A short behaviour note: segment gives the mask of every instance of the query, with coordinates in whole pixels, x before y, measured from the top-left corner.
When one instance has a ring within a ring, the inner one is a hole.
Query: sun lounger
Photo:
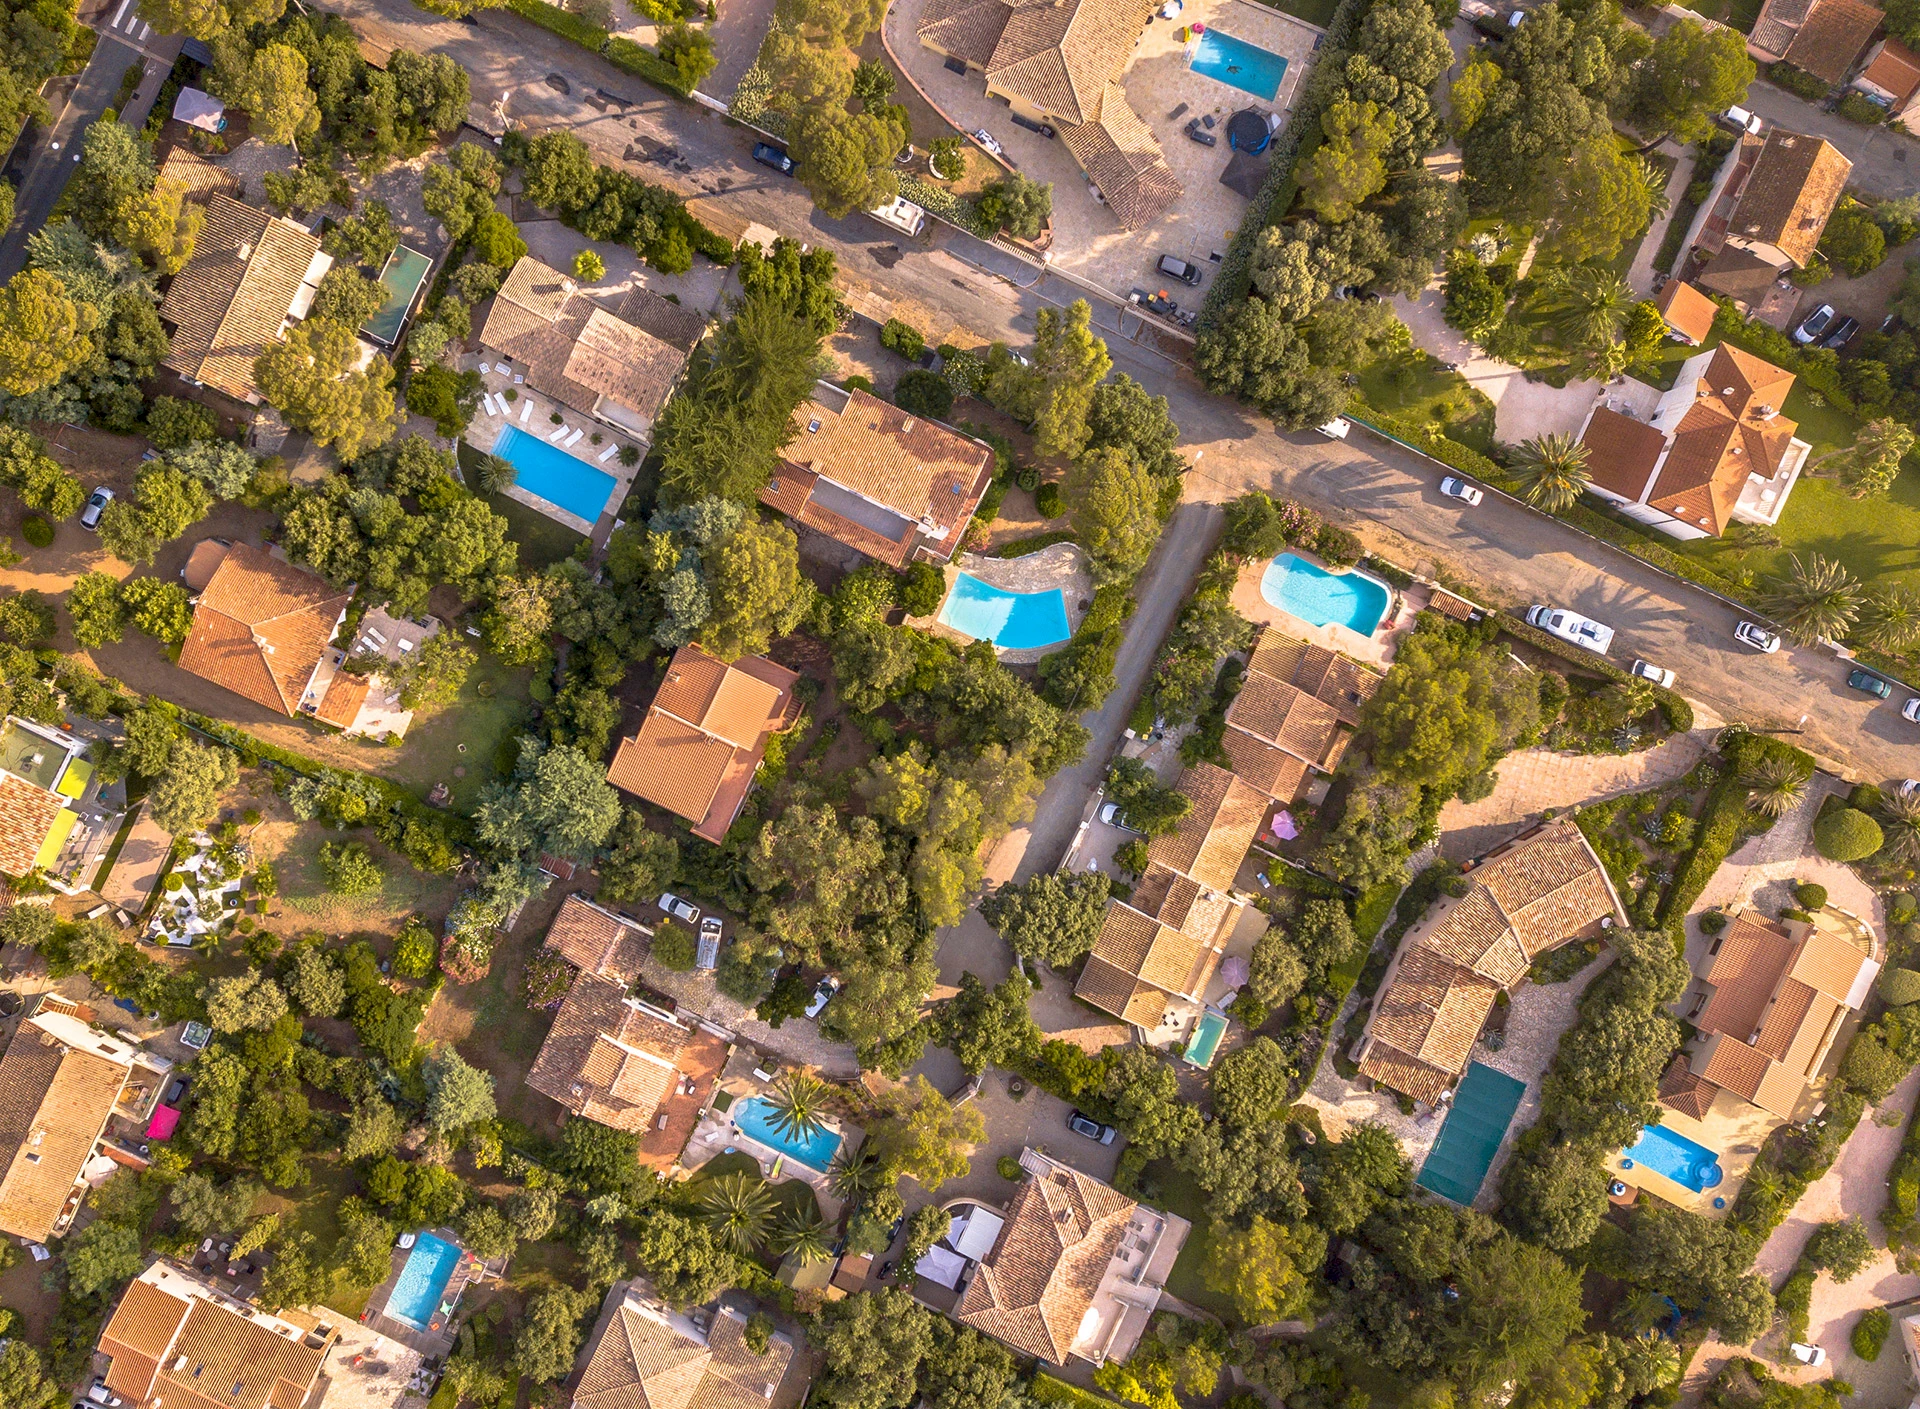
[[[582,439],[585,433],[583,429],[575,429],[563,444],[564,446],[569,448]]]
[[[493,368],[489,363],[483,362],[478,365],[479,372],[484,375],[492,372]]]
[[[522,424],[528,423],[530,413],[532,408],[532,401],[530,399],[522,401],[519,419]]]
[[[620,448],[618,443],[611,444],[596,458],[603,463],[618,453]]]
[[[496,408],[493,396],[490,392],[483,395],[483,408],[488,416],[494,416],[500,414]]]
[[[557,442],[567,435],[569,428],[563,424],[547,437],[550,442]]]

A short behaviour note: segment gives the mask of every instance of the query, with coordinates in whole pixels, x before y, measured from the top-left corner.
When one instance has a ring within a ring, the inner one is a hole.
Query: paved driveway
[[[1543,381],[1529,381],[1523,369],[1490,356],[1459,331],[1446,324],[1443,315],[1444,294],[1437,280],[1416,301],[1396,294],[1392,299],[1393,307],[1412,333],[1415,345],[1439,359],[1456,365],[1469,385],[1488,396],[1496,407],[1495,432],[1501,442],[1514,443],[1552,432],[1577,435],[1602,384],[1591,380],[1576,380],[1559,389]]]

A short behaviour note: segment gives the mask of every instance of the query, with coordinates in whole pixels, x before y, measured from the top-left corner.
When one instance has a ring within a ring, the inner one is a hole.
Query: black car
[[[786,152],[768,143],[757,143],[753,149],[752,155],[754,161],[787,175],[793,175],[795,163]]]
[[[1067,1123],[1070,1129],[1076,1133],[1105,1145],[1112,1144],[1118,1132],[1115,1127],[1096,1121],[1076,1109],[1071,1112]]]
[[[1821,346],[1835,350],[1843,349],[1859,331],[1860,325],[1857,319],[1849,316],[1843,318],[1821,342]]]
[[[1191,286],[1198,286],[1203,280],[1203,271],[1198,266],[1169,254],[1161,254],[1157,264],[1158,271]]]
[[[1050,139],[1056,136],[1055,130],[1051,125],[1026,118],[1016,113],[1009,113],[1010,120],[1018,127],[1031,131]]]

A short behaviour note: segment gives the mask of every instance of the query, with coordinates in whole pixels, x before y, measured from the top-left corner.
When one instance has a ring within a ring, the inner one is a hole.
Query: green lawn
[[[1329,25],[1337,8],[1338,0],[1267,0],[1273,7],[1322,29]]]
[[[1439,360],[1416,348],[1381,359],[1358,372],[1360,396],[1367,404],[1383,412],[1423,424],[1486,455],[1493,447],[1494,406],[1484,394],[1473,389],[1458,372],[1448,371]]]
[[[1160,1194],[1149,1202],[1188,1220],[1193,1226],[1168,1279],[1167,1288],[1179,1298],[1212,1313],[1231,1324],[1238,1320],[1231,1299],[1207,1287],[1201,1271],[1212,1259],[1210,1223],[1205,1196],[1188,1174],[1169,1161],[1160,1159],[1147,1167],[1146,1181],[1157,1186]]]
[[[494,777],[494,762],[502,742],[523,726],[529,714],[529,669],[505,666],[494,654],[476,648],[477,660],[454,703],[417,716],[390,776],[424,796],[441,780],[452,789],[451,810],[470,813],[484,785]]]
[[[488,506],[508,521],[510,535],[519,546],[521,566],[538,570],[568,558],[584,540],[583,536],[565,525],[507,496],[494,494],[482,496]]]

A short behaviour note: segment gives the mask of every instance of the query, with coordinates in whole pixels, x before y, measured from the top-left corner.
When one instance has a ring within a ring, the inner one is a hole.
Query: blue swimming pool
[[[1192,70],[1255,96],[1271,101],[1275,99],[1287,67],[1285,58],[1215,29],[1208,29],[1202,35],[1190,63]]]
[[[754,1097],[737,1103],[731,1113],[734,1127],[747,1136],[785,1155],[790,1159],[817,1172],[826,1172],[843,1139],[840,1133],[823,1127],[815,1129],[806,1137],[776,1129],[772,1121],[770,1104],[762,1098]]]
[[[1264,572],[1260,590],[1265,601],[1315,626],[1338,625],[1369,638],[1386,612],[1391,598],[1388,587],[1379,580],[1357,570],[1334,574],[1289,552],[1276,557]]]
[[[592,525],[605,509],[618,482],[614,477],[537,436],[513,426],[504,426],[491,452],[511,462],[516,468],[516,484]]]
[[[447,1286],[462,1255],[461,1249],[429,1233],[422,1233],[410,1253],[388,1299],[385,1310],[388,1315],[418,1330],[427,1330],[439,1309]]]
[[[1724,1176],[1716,1153],[1695,1141],[1663,1125],[1643,1126],[1640,1137],[1627,1149],[1623,1163],[1630,1168],[1638,1166],[1650,1169],[1696,1192],[1702,1192],[1720,1184]]]
[[[1067,641],[1072,634],[1061,589],[1026,594],[1007,591],[960,572],[937,620],[977,640],[988,640],[998,647],[1009,649],[1034,649]]]
[[[1201,1069],[1210,1067],[1227,1027],[1227,1019],[1219,1013],[1208,1011],[1202,1016],[1184,1053],[1184,1061]]]

